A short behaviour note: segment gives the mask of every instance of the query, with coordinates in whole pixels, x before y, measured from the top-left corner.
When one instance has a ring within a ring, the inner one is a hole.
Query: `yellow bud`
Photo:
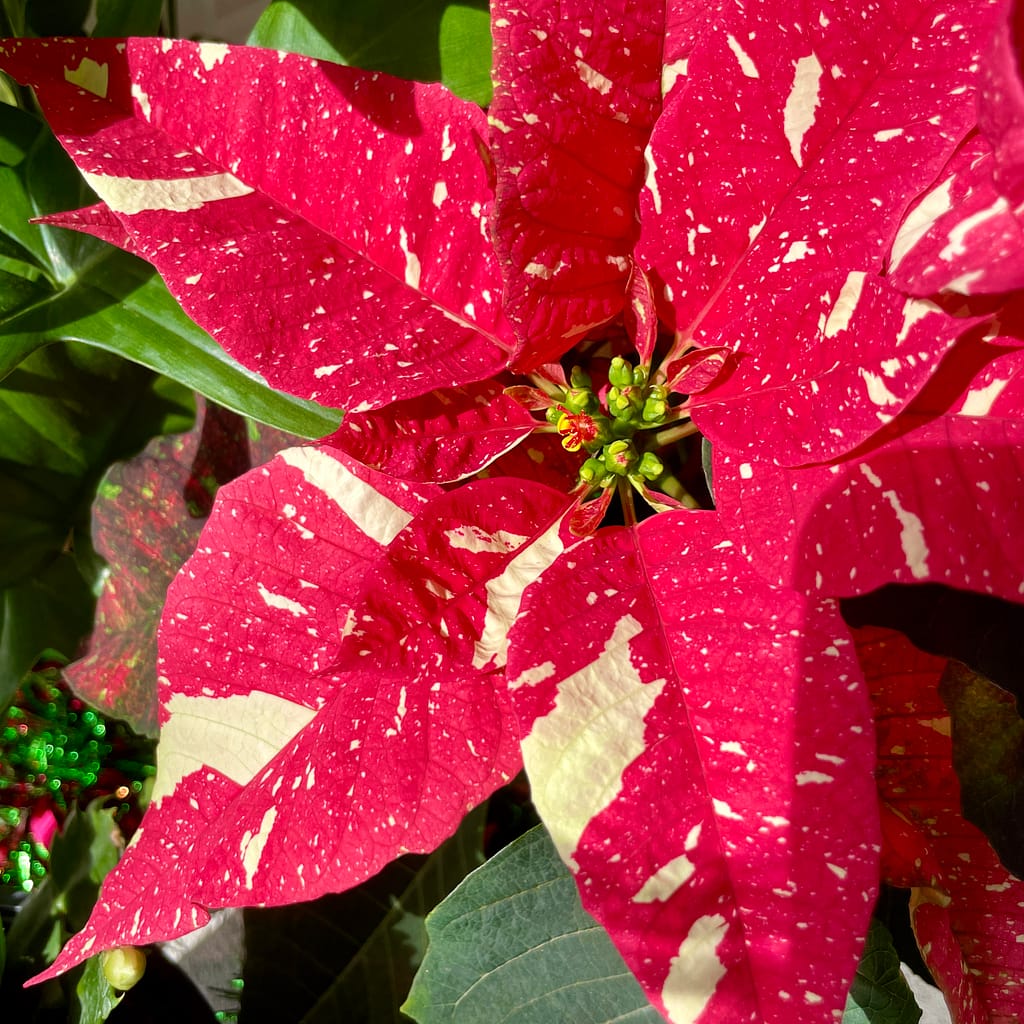
[[[135,947],[117,947],[104,952],[101,957],[102,969],[105,977],[112,987],[120,991],[127,991],[137,984],[145,972],[146,958],[142,950]]]

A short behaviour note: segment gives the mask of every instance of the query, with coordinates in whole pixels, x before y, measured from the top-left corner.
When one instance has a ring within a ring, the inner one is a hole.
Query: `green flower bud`
[[[116,947],[103,952],[101,959],[101,964],[104,975],[109,984],[118,991],[126,991],[133,987],[142,977],[145,971],[146,959],[142,950],[134,947]]]
[[[573,388],[592,388],[592,379],[580,366],[574,366],[571,371],[570,376],[570,383]]]
[[[628,440],[616,440],[606,446],[603,451],[604,464],[608,472],[621,476],[625,476],[636,461],[637,457],[636,450]]]
[[[660,459],[652,452],[645,452],[640,459],[639,463],[636,468],[636,472],[641,476],[650,481],[654,480],[664,472],[664,466]]]
[[[581,480],[589,484],[601,484],[607,472],[604,462],[597,458],[589,457],[581,466],[579,472],[579,476]]]
[[[609,369],[608,378],[611,385],[616,388],[624,388],[632,386],[634,382],[634,369],[624,358],[617,356],[612,359]]]

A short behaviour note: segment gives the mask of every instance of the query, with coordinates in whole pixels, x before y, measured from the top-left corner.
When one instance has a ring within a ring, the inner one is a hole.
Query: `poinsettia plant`
[[[550,4],[492,4],[495,97],[486,111],[441,89],[276,51],[165,40],[16,40],[0,46],[0,65],[35,89],[51,124],[101,202],[48,220],[98,236],[153,262],[185,310],[237,360],[284,392],[349,410],[338,432],[316,444],[291,448],[222,489],[194,553],[168,591],[160,629],[160,775],[141,831],[47,978],[108,947],[164,941],[204,925],[214,907],[282,904],[352,887],[404,852],[433,850],[466,814],[525,765],[537,808],[588,909],[605,928],[655,1008],[669,1021],[832,1021],[843,1009],[882,874],[946,907],[998,885],[1006,914],[943,919],[950,940],[923,946],[961,1020],[1009,1020],[1024,1011],[1019,985],[1022,885],[999,866],[963,886],[943,882],[960,847],[935,841],[935,820],[896,807],[899,784],[877,795],[873,661],[862,661],[837,601],[891,583],[938,582],[1019,602],[1024,591],[1024,543],[1012,523],[1021,501],[1021,86],[1009,3],[945,0],[791,6],[686,0]]]

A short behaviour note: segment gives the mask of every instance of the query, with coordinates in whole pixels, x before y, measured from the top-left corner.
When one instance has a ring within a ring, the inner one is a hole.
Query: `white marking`
[[[448,190],[445,182],[441,181],[435,184],[432,200],[435,207],[440,208],[448,196]]]
[[[89,184],[113,211],[128,215],[153,210],[166,210],[174,212],[185,212],[199,209],[208,203],[247,195],[254,190],[228,173],[181,179],[151,179],[145,180],[82,172]]]
[[[915,325],[933,313],[940,310],[931,300],[908,298],[902,310],[903,322],[896,338],[897,345],[902,344],[906,339]]]
[[[186,284],[191,286],[197,284],[201,279],[203,275],[202,272],[194,275],[189,276],[184,279],[185,283]]]
[[[255,835],[247,830],[242,837],[241,848],[242,864],[246,876],[245,885],[247,889],[251,890],[256,872],[268,841],[277,815],[277,807],[270,807],[263,816],[259,827]]]
[[[712,998],[719,982],[726,975],[726,968],[717,955],[717,950],[729,928],[723,915],[715,914],[701,917],[696,920],[672,961],[661,995],[672,1024],[695,1024]]]
[[[442,138],[442,153],[441,158],[442,162],[447,162],[454,154],[456,146],[451,142],[450,133],[450,127],[446,124],[443,129]]]
[[[738,468],[739,475],[741,479],[746,480],[752,479],[753,475],[753,469],[750,463],[741,463]]]
[[[1007,199],[1003,196],[999,196],[995,202],[989,207],[963,219],[950,230],[948,236],[948,244],[939,252],[939,258],[946,261],[963,254],[966,250],[966,236],[976,227],[988,220],[1007,212],[1010,208]]]
[[[958,414],[965,416],[985,416],[990,413],[993,405],[1009,382],[1008,380],[996,380],[982,388],[970,390],[966,395]]]
[[[291,739],[314,718],[315,711],[273,694],[254,690],[221,698],[199,697],[175,693],[165,707],[169,717],[161,727],[161,751],[151,802],[154,807],[174,789],[183,778],[206,767],[227,776],[240,786],[248,784]]]
[[[217,63],[221,63],[225,60],[228,52],[228,45],[221,43],[201,43],[198,48],[198,56],[204,67],[207,71],[211,71]]]
[[[339,461],[313,447],[299,447],[284,450],[279,456],[285,463],[299,470],[308,484],[326,494],[364,534],[383,546],[388,544],[411,521],[412,516],[350,471]]]
[[[578,59],[576,65],[580,79],[590,88],[595,90],[602,95],[606,95],[611,91],[613,84],[611,80],[583,61]]]
[[[825,773],[811,770],[807,770],[798,773],[795,778],[796,786],[802,786],[810,784],[826,784],[834,781],[834,777]]]
[[[475,669],[493,663],[493,667],[502,667],[507,663],[508,632],[518,612],[524,591],[565,549],[559,536],[561,521],[557,519],[546,531],[531,543],[521,548],[499,575],[489,580],[486,585],[487,605],[483,630],[480,639],[476,641],[472,663]]]
[[[525,670],[516,678],[507,682],[508,689],[513,690],[525,686],[537,685],[555,674],[555,666],[553,662],[548,661],[536,666]]]
[[[745,76],[751,78],[759,78],[758,70],[749,56],[742,48],[739,42],[731,34],[727,38],[727,43],[739,62],[740,68]]]
[[[866,276],[865,272],[853,271],[848,276],[832,309],[829,314],[824,327],[824,334],[825,338],[831,338],[848,327],[861,296]]]
[[[791,154],[797,166],[802,166],[802,146],[805,135],[814,123],[816,110],[820,104],[820,81],[823,69],[814,53],[799,59],[795,65],[793,82],[784,107],[783,117],[784,123],[784,133],[789,143]]]
[[[571,856],[589,822],[616,799],[621,789],[623,772],[647,749],[644,720],[665,684],[664,678],[644,684],[630,656],[628,642],[642,632],[643,626],[628,614],[618,621],[599,658],[561,681],[553,710],[534,723],[531,733],[522,740],[523,756],[531,779],[535,780],[533,799],[563,860],[572,866]]]
[[[721,817],[732,820],[741,821],[743,820],[742,816],[734,812],[729,804],[724,801],[716,799],[712,799],[712,803],[715,813]]]
[[[284,596],[270,592],[261,582],[257,582],[257,587],[261,597],[268,607],[289,612],[296,617],[304,616],[309,614],[309,609],[300,603]]]
[[[896,129],[881,130],[874,133],[874,140],[880,142],[890,141],[894,138],[901,136],[904,132],[904,128],[894,128]]]
[[[504,530],[498,530],[492,535],[474,526],[463,526],[444,532],[451,548],[458,550],[466,550],[472,553],[489,552],[505,554],[518,549],[528,540],[527,536],[515,534]]]
[[[673,88],[680,77],[685,77],[688,73],[688,58],[683,58],[663,67],[661,81],[661,90],[662,98],[665,98]]]
[[[898,404],[899,398],[891,393],[888,389],[883,378],[861,367],[857,370],[864,380],[866,385],[869,400],[877,406],[891,405]]]
[[[747,753],[741,744],[736,741],[723,741],[720,745],[720,750],[723,752],[733,753],[742,756],[746,757]]]
[[[408,244],[408,236],[403,225],[399,230],[399,237],[400,247],[405,257],[406,264],[405,269],[405,282],[410,288],[418,289],[420,284],[421,266],[418,256],[410,251]]]
[[[913,249],[939,218],[953,208],[951,193],[953,179],[949,178],[929,192],[906,217],[898,230],[891,249],[889,267],[890,273],[897,268],[910,250]]]
[[[138,103],[143,116],[148,120],[151,115],[151,104],[148,96],[138,83],[132,82],[131,95]]]
[[[654,875],[647,879],[641,888],[633,897],[633,902],[648,903],[668,900],[676,892],[692,877],[696,870],[696,866],[684,853],[660,867]]]
[[[882,491],[882,496],[889,504],[901,526],[900,541],[907,565],[915,579],[926,579],[929,574],[927,559],[930,553],[924,537],[923,522],[918,516],[904,508],[895,490]],[[882,488],[882,481],[865,462],[860,465],[861,474],[876,488]]]
[[[645,180],[644,184],[651,196],[656,215],[662,213],[662,201],[656,180],[657,166],[650,144],[644,149],[645,175]]]
[[[794,241],[782,259],[782,263],[786,264],[795,262],[804,259],[806,256],[815,254],[815,250],[809,246],[806,241]]]
[[[75,70],[64,66],[64,80],[102,98],[106,98],[109,84],[109,65],[105,63],[101,65],[86,56]]]

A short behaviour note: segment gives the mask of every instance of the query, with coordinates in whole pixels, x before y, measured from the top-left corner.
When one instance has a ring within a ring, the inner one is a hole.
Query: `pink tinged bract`
[[[528,369],[555,360],[589,330],[622,311],[637,232],[634,205],[643,180],[643,150],[660,106],[659,80],[664,16],[663,1],[554,5],[538,0],[516,5],[502,1],[493,5],[495,97],[489,112],[497,171],[494,231],[497,249],[507,270],[506,305],[521,340],[514,355],[517,366]]]
[[[912,923],[927,964],[946,996],[956,1024],[1015,1024],[1024,1012],[1024,943],[1024,883],[1010,875],[999,861],[982,832],[962,817],[960,791],[953,765],[950,717],[937,689],[945,661],[916,650],[902,635],[881,629],[863,629],[856,632],[857,650],[872,694],[878,731],[878,778],[880,794],[920,830],[931,863],[937,863],[942,871],[937,883],[926,877],[912,893]]]
[[[88,955],[117,944],[142,944],[178,936],[205,922],[205,911],[193,912],[194,903],[225,905],[290,902],[349,885],[359,862],[345,865],[345,879],[332,878],[334,849],[315,848],[318,859],[292,864],[292,875],[283,877],[272,854],[276,815],[294,804],[293,779],[302,773],[306,807],[331,799],[339,804],[351,780],[337,779],[304,750],[299,767],[279,756],[307,726],[318,733],[323,719],[346,714],[358,719],[366,688],[346,690],[327,670],[336,656],[347,612],[360,580],[393,538],[439,488],[394,481],[327,447],[292,448],[221,489],[196,551],[169,588],[160,633],[161,738],[156,785],[140,833],[106,883],[90,921],[44,976],[63,972]],[[277,802],[263,808],[256,828],[248,828],[245,815],[268,788]],[[382,822],[390,812],[387,804],[362,810]],[[398,836],[385,861],[401,853]],[[305,829],[314,836],[316,822],[306,819]],[[265,856],[275,873],[261,871]],[[269,781],[268,764],[279,774]]]
[[[943,367],[926,392],[867,448],[833,464],[784,469],[753,457],[716,450],[714,477],[716,499],[728,515],[753,564],[771,581],[813,593],[850,597],[892,582],[937,582],[1020,601],[1024,592],[1024,536],[1011,525],[1019,521],[1024,481],[1024,351],[1010,351],[978,341],[972,349],[984,362],[981,369],[964,376],[958,359]],[[942,396],[947,370],[960,395],[952,404],[933,404],[932,395]],[[954,355],[972,356],[971,346]]]
[[[906,206],[931,183],[975,121],[974,66],[990,40],[995,15],[993,3],[884,0],[866,20],[858,6],[812,3],[791,20],[773,5],[710,4],[699,20],[685,6],[666,45],[663,76],[664,108],[649,141],[646,186],[640,196],[642,231],[637,250],[639,261],[660,276],[682,335],[703,342],[744,313],[763,328],[784,316],[776,306],[787,290],[801,281],[843,268],[871,273],[879,271]]]
[[[1024,52],[1024,8],[1018,0],[1000,0],[1000,13],[986,57],[979,70],[980,86],[978,109],[979,128],[994,149],[995,159],[994,181],[997,187],[1014,206],[1024,202],[1024,81],[1021,63]]]
[[[165,40],[9,40],[0,49],[0,64],[36,88],[50,123],[91,184],[124,227],[136,251],[155,264],[184,308],[243,364],[262,373],[273,386],[330,405],[370,407],[491,375],[504,364],[509,345],[500,310],[501,277],[484,228],[491,194],[480,146],[487,127],[482,111],[441,89],[272,51]]]
[[[740,353],[728,378],[690,400],[694,422],[713,443],[785,465],[827,461],[858,447],[896,417],[925,385],[940,359],[975,321],[954,318],[929,301],[905,297],[883,279],[857,271],[797,283],[774,302],[778,318],[766,323],[757,306],[735,320],[712,342],[733,347]]]
[[[347,415],[338,431],[327,440],[360,461],[400,479],[439,483],[455,481],[475,474],[528,437],[538,423],[521,404],[504,395],[499,382],[485,381],[429,394],[393,404],[382,410]]]
[[[564,555],[528,590],[510,642],[509,686],[521,723],[524,758],[539,811],[578,883],[584,905],[604,925],[657,1008],[672,1022],[829,1021],[841,1010],[857,962],[877,883],[879,838],[870,707],[847,631],[834,605],[765,584],[725,534],[715,512],[658,514],[632,529],[608,528]]]
[[[998,293],[1024,286],[1024,199],[1014,207],[993,183],[994,159],[990,145],[983,136],[975,136],[958,150],[935,186],[922,196],[908,213],[895,238],[889,261],[889,275],[894,285],[915,295],[934,294],[944,290],[968,294]]]

